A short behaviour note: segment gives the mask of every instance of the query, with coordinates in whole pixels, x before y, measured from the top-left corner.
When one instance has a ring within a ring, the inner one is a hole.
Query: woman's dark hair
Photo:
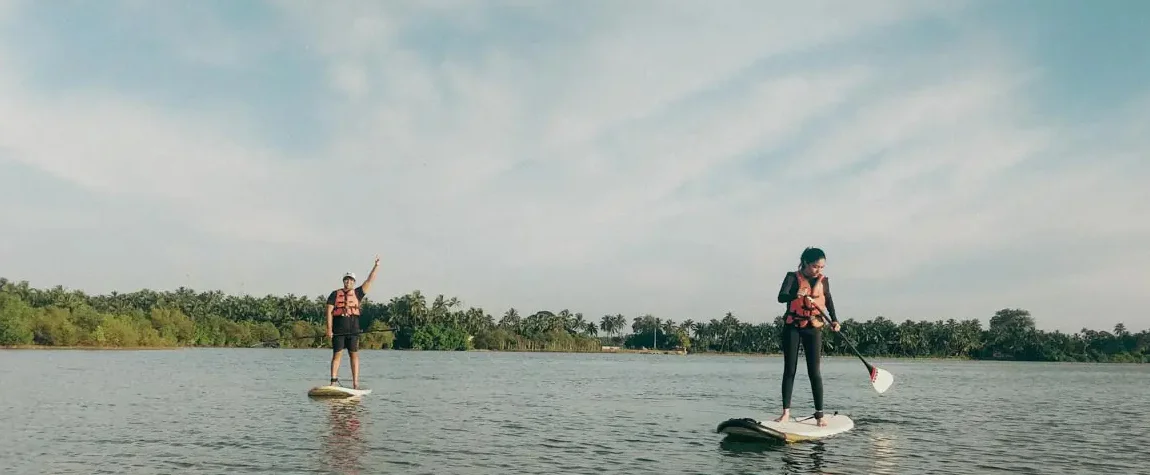
[[[801,269],[804,264],[814,263],[815,262],[826,257],[824,251],[815,247],[808,247],[801,253],[799,268]]]

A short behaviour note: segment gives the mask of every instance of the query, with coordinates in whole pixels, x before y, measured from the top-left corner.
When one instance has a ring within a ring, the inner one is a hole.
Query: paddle
[[[287,340],[296,340],[314,338],[320,337],[317,335],[308,335],[310,336],[290,337],[286,337],[260,342],[252,345],[251,348],[265,346],[269,344]],[[358,335],[362,334],[394,331],[397,329],[391,328],[385,329],[371,330],[352,333],[337,334],[333,334],[332,337]],[[324,335],[325,339],[326,335]]]
[[[893,375],[887,371],[877,367],[871,364],[860,354],[851,341],[843,332],[840,323],[840,330],[837,332],[856,356],[860,359],[866,368],[869,374],[869,378],[873,388],[880,394],[888,390],[893,383]],[[828,326],[832,324],[829,318],[829,312],[822,306],[817,304],[821,314],[820,316]]]

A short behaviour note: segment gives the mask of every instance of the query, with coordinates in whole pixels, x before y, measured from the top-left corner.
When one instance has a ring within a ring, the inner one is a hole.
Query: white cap
[[[347,278],[349,277],[353,279],[354,280],[356,280],[356,275],[352,272],[347,272],[343,277],[343,278]]]

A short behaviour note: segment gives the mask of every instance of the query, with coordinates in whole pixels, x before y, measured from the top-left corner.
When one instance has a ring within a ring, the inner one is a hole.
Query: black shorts
[[[333,353],[340,353],[345,347],[349,353],[354,353],[358,351],[358,347],[359,335],[336,335],[332,337],[332,343]]]

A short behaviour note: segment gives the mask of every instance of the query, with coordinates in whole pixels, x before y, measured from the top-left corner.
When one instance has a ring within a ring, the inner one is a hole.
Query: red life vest
[[[359,301],[356,295],[355,289],[347,290],[343,289],[335,290],[335,300],[332,312],[332,316],[356,316],[360,315],[360,310]]]
[[[801,271],[796,271],[795,275],[798,281],[800,290],[804,288],[808,290],[808,295],[814,302],[802,297],[796,298],[789,303],[786,315],[786,324],[796,324],[800,329],[810,325],[818,329],[824,325],[823,319],[819,317],[820,313],[819,308],[825,308],[825,299],[823,283],[824,277],[820,276],[813,287]],[[818,306],[814,305],[817,301]]]

